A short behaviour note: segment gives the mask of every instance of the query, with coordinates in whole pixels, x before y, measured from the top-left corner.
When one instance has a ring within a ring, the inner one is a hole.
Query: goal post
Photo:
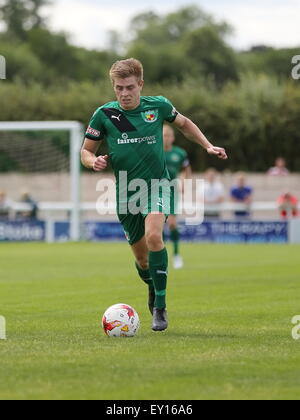
[[[34,132],[38,133],[45,132],[54,132],[56,131],[69,133],[69,150],[68,157],[69,161],[70,185],[70,238],[72,241],[76,241],[80,240],[80,214],[81,210],[80,189],[80,149],[83,141],[84,131],[83,126],[81,123],[74,121],[43,121],[29,122],[0,122],[0,147],[5,138],[1,138],[1,134],[5,133],[7,137],[13,134],[11,133],[30,133]],[[18,148],[18,141],[7,146],[13,148]],[[36,159],[38,158],[38,146],[37,148]],[[51,154],[51,149],[48,153]],[[26,149],[26,142],[24,148]]]

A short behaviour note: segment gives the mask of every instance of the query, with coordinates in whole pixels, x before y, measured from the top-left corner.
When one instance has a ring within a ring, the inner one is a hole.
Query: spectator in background
[[[5,220],[9,219],[10,213],[11,210],[13,206],[13,202],[9,199],[8,199],[6,194],[4,191],[0,191],[0,219]]]
[[[220,219],[221,205],[225,199],[225,189],[223,185],[218,178],[218,173],[215,169],[211,168],[206,171],[205,175],[204,190],[205,216],[205,219]]]
[[[36,202],[26,190],[25,192],[23,192],[21,197],[20,202],[21,203],[29,205],[29,210],[27,211],[23,211],[18,214],[18,217],[20,217],[23,219],[27,219],[36,220],[37,218],[37,216],[38,206]]]
[[[237,176],[237,185],[231,189],[231,200],[236,203],[243,204],[245,205],[245,210],[241,210],[235,211],[235,217],[242,218],[248,218],[250,215],[250,206],[252,202],[253,191],[252,187],[246,185],[246,175],[243,173],[238,173]]]
[[[268,174],[268,175],[275,176],[286,176],[290,174],[289,170],[286,167],[286,161],[284,158],[280,157],[278,158],[277,158],[275,162],[275,166],[269,169]]]
[[[290,192],[286,192],[279,197],[277,201],[279,208],[281,217],[284,219],[288,219],[290,217],[298,217],[299,213],[298,208],[298,201],[297,197],[293,196]]]

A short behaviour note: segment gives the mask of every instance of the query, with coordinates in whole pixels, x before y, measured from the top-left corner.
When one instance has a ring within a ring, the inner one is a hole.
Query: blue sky
[[[167,13],[183,6],[194,4],[199,6],[219,20],[225,20],[233,26],[235,30],[234,34],[229,40],[230,44],[238,49],[244,49],[261,43],[279,47],[291,47],[300,46],[299,20],[300,16],[300,0],[254,0],[250,2],[243,0],[152,0],[143,2],[142,0],[131,0],[127,2],[123,0],[54,0],[54,5],[44,11],[49,17],[49,24],[55,30],[65,30],[70,34],[73,42],[78,45],[98,49],[105,47],[107,40],[107,31],[112,30],[122,31],[125,37],[128,31],[130,19],[138,13],[151,10],[160,13]]]

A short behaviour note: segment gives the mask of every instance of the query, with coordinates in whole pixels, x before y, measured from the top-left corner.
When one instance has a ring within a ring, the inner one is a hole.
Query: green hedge
[[[143,94],[163,95],[172,100],[179,111],[194,120],[210,139],[216,144],[227,148],[230,158],[228,162],[219,162],[206,155],[200,148],[184,139],[179,132],[178,143],[187,149],[195,170],[200,170],[213,165],[220,169],[260,171],[266,171],[279,155],[285,156],[292,171],[300,171],[300,121],[299,117],[300,101],[300,82],[292,81],[280,81],[274,77],[247,74],[240,76],[240,82],[229,82],[221,89],[208,79],[190,79],[181,84],[177,83],[162,85],[147,85]],[[3,121],[58,120],[77,120],[87,124],[91,115],[97,107],[113,99],[111,84],[102,82],[97,84],[87,83],[70,83],[66,85],[46,88],[37,84],[26,85],[17,81],[13,84],[1,80],[0,85],[1,111],[0,118]]]

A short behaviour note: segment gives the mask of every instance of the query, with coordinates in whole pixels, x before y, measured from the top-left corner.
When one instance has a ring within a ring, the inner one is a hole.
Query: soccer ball
[[[135,309],[128,305],[124,304],[117,304],[108,308],[104,314],[102,320],[102,327],[106,335],[116,337],[131,337],[135,336],[139,329],[140,325],[139,317]]]

